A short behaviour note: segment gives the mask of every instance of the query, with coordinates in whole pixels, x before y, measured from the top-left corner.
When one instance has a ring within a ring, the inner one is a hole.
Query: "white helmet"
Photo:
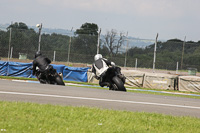
[[[94,59],[95,61],[99,59],[103,58],[101,54],[96,54],[94,57]]]

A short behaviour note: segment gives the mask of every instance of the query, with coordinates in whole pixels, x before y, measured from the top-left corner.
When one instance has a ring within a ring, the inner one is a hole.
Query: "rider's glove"
[[[93,77],[95,77],[95,74],[93,73],[90,75]]]
[[[93,72],[91,76],[97,79],[98,78]]]

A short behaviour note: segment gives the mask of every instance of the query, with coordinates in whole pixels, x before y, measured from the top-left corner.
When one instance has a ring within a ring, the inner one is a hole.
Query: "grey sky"
[[[103,35],[107,30],[116,29],[117,31],[128,32],[130,36],[137,37],[145,39],[155,39],[157,33],[159,33],[159,39],[164,39],[166,40],[176,38],[183,40],[185,35],[187,41],[196,41],[200,40],[200,32],[199,28],[200,22],[200,7],[200,0],[0,0],[0,23],[2,24],[14,22],[23,22],[28,25],[33,26],[39,23],[43,23],[43,27],[48,28],[53,28],[70,29],[74,26],[74,29],[80,28],[81,25],[86,22],[92,23],[96,23],[102,30]]]

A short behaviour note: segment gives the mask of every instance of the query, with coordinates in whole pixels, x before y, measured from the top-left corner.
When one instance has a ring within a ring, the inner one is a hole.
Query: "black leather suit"
[[[37,57],[36,58],[33,62],[33,75],[35,75],[36,69],[37,66],[41,72],[45,72],[48,68],[48,67],[51,62],[51,60],[46,57],[42,55],[41,55]]]

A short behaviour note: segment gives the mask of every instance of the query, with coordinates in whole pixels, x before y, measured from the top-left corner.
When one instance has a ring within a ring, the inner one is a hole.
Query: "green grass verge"
[[[47,104],[42,105],[42,104],[29,103],[17,102],[6,102],[0,101],[0,131],[12,132],[19,133],[27,132],[28,133],[62,133],[67,132],[72,133],[83,132],[87,133],[92,132],[104,132],[108,133],[117,132],[134,132],[141,133],[148,132],[157,133],[155,132],[163,133],[167,132],[180,133],[189,133],[187,132],[195,133],[200,132],[200,128],[199,127],[200,123],[200,119],[191,117],[180,117],[160,114],[140,112],[116,111],[96,108],[82,107],[60,106],[51,105]]]

